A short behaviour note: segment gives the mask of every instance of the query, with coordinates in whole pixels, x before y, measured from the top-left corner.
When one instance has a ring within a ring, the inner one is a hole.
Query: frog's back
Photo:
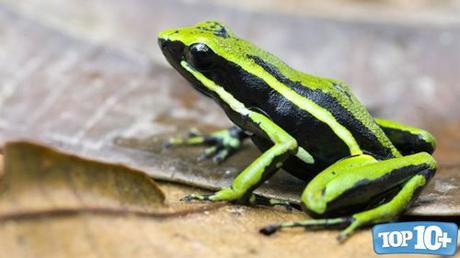
[[[270,80],[265,80],[268,87],[275,90],[270,94],[268,103],[260,103],[266,111],[277,123],[282,125],[284,129],[298,140],[299,144],[312,154],[322,166],[326,166],[340,158],[365,152],[373,154],[376,158],[387,159],[400,155],[383,131],[375,122],[373,118],[366,109],[343,82],[318,77],[306,74],[293,69],[269,53],[263,52],[256,56],[251,56],[254,62],[281,84],[277,83],[270,85]],[[289,90],[282,89],[281,85]]]

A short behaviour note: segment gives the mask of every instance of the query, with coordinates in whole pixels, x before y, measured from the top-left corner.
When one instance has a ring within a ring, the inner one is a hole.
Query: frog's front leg
[[[184,138],[171,138],[166,144],[167,147],[173,146],[186,145],[210,145],[198,158],[199,161],[213,157],[213,161],[216,163],[219,163],[223,161],[228,157],[235,152],[240,149],[241,145],[245,138],[250,136],[240,128],[236,126],[234,126],[227,129],[221,130],[208,134],[203,134],[195,130],[190,130],[188,137]]]
[[[281,167],[289,155],[296,155],[298,146],[295,139],[274,123],[270,119],[259,113],[250,111],[247,118],[251,124],[255,126],[257,130],[266,135],[274,144],[240,173],[234,180],[231,186],[223,189],[211,195],[190,195],[184,198],[184,200],[190,200],[195,199],[199,200],[222,201],[232,201],[237,200],[248,203],[252,190],[256,188],[268,178],[277,170]]]
[[[346,159],[336,163],[316,176],[307,186],[301,198],[307,209],[316,215],[326,217],[326,219],[310,220],[295,222],[289,222],[272,225],[262,229],[260,233],[271,234],[282,228],[297,227],[324,227],[348,224],[347,228],[340,233],[338,239],[343,240],[359,227],[365,225],[395,220],[410,204],[434,174],[436,169],[436,163],[432,156],[423,152],[407,156],[381,161],[377,161],[366,155]],[[338,214],[346,215],[342,217],[331,217]]]

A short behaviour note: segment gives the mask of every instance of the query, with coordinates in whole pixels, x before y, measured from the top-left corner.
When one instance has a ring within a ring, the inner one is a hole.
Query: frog
[[[210,194],[191,194],[184,197],[186,201],[230,202],[248,204],[283,205],[285,201],[253,194],[254,190],[282,169],[307,183],[300,197],[301,208],[310,216],[304,220],[274,223],[260,229],[260,233],[270,235],[282,229],[301,227],[308,229],[337,227],[342,229],[336,239],[343,241],[360,228],[370,225],[395,221],[408,209],[436,172],[437,163],[432,155],[436,147],[436,141],[431,132],[391,120],[374,117],[352,92],[349,86],[342,81],[313,75],[292,68],[276,56],[235,34],[223,23],[211,20],[200,22],[191,26],[163,30],[158,35],[158,44],[166,60],[194,89],[215,101],[234,125],[229,128],[206,134],[195,132],[186,137],[173,138],[168,142],[171,146],[204,144],[210,146],[200,155],[201,159],[212,158],[216,163],[220,163],[239,150],[246,139],[250,139],[262,153],[236,176],[230,185]]]

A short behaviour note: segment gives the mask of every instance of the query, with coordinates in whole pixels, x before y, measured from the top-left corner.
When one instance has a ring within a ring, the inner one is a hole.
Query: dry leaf
[[[161,246],[169,243],[166,239],[162,245],[155,244],[155,235],[144,238],[146,233],[140,233],[149,222],[155,224],[167,218],[177,218],[195,212],[201,213],[222,206],[221,204],[195,207],[187,209],[180,209],[183,205],[176,205],[174,210],[164,204],[164,194],[153,180],[143,173],[118,164],[107,164],[63,153],[35,143],[21,141],[7,144],[4,149],[5,168],[0,179],[0,251],[0,257],[74,257],[127,257],[140,255],[137,250],[140,244],[150,250],[149,257],[159,251]]]
[[[72,210],[111,209],[141,211],[147,212],[154,211],[163,206],[164,195],[153,180],[143,173],[120,165],[109,164],[88,160],[75,156],[61,153],[43,146],[28,142],[14,142],[6,144],[5,151],[5,173],[0,182],[0,218],[14,218],[14,214],[42,212],[57,210]]]

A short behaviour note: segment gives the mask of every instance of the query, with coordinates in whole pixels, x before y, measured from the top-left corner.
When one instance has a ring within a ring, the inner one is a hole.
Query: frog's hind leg
[[[394,121],[377,118],[376,117],[375,122],[379,125],[395,146],[403,155],[408,155],[420,152],[424,152],[433,153],[436,146],[436,142],[434,137],[428,132],[424,130],[406,125]]]
[[[372,209],[354,214],[350,225],[341,232],[338,237],[338,240],[341,241],[345,239],[359,227],[365,225],[377,223],[393,221],[413,202],[427,182],[434,172],[433,170],[427,169],[412,177],[394,197],[389,201]]]
[[[240,128],[235,126],[227,129],[221,130],[208,134],[203,134],[195,130],[190,130],[188,137],[184,138],[172,138],[166,143],[166,147],[184,145],[210,145],[210,147],[204,150],[202,154],[198,158],[198,160],[202,160],[207,159],[212,157],[215,163],[219,163],[223,161],[232,154],[236,152],[240,147],[245,138],[250,137]]]
[[[288,222],[269,226],[261,230],[261,233],[270,234],[282,228],[299,227],[311,228],[348,225],[338,236],[338,240],[343,240],[356,229],[364,225],[395,220],[410,204],[434,174],[436,169],[436,162],[428,153],[418,153],[409,156],[380,161],[372,161],[372,158],[366,158],[354,157],[340,161],[323,171],[308,184],[302,196],[302,201],[308,210],[319,216],[329,217],[333,214],[346,214],[348,215],[325,219],[309,220],[297,222]],[[370,208],[366,209],[367,204],[379,201]],[[358,210],[365,210],[360,212],[352,213]]]

